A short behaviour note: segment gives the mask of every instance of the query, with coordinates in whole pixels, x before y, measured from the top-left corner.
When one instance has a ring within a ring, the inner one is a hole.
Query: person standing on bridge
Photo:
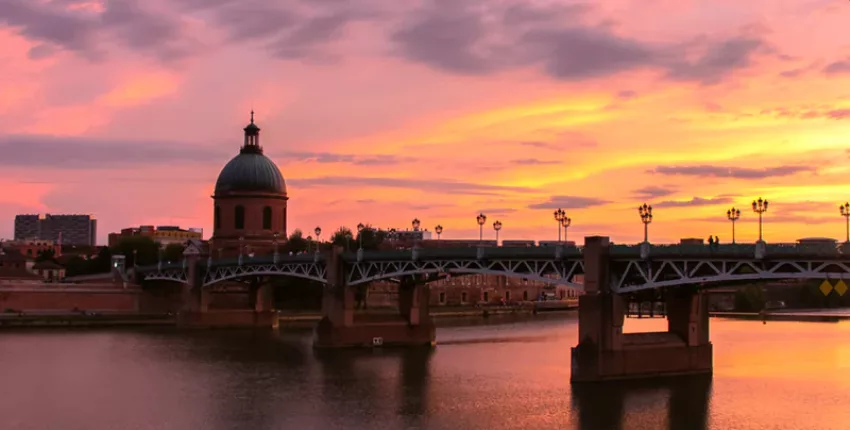
[[[708,243],[710,247],[713,247],[714,243],[714,240],[712,236],[710,235],[708,239]]]

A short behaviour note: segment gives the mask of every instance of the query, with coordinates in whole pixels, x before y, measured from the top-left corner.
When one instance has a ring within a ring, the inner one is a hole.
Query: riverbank
[[[61,327],[107,327],[130,326],[172,326],[176,325],[175,315],[163,314],[113,313],[5,313],[0,315],[0,329],[7,328],[38,327],[42,328]]]
[[[0,328],[10,328],[37,327],[41,328],[60,327],[105,327],[128,326],[176,326],[176,316],[172,314],[142,314],[127,312],[43,312],[12,312],[0,313]],[[482,308],[469,306],[431,309],[431,315],[435,320],[458,319],[478,319],[499,316],[518,315],[532,315],[536,313],[546,313],[567,312],[577,310],[575,306],[551,307],[542,309],[526,306],[515,306]],[[279,323],[283,326],[311,326],[321,320],[321,314],[317,311],[279,311]],[[382,315],[397,314],[395,309],[357,310],[356,315],[364,313]]]
[[[710,316],[716,318],[753,320],[778,321],[815,322],[836,322],[844,320],[850,320],[850,310],[846,309],[803,309],[799,310],[791,310],[771,311],[763,313],[751,312],[710,312]]]

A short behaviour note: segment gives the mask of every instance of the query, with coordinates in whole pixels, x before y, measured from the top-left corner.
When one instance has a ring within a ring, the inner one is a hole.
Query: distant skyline
[[[561,206],[573,220],[568,237],[579,241],[586,235],[610,235],[615,242],[638,242],[644,238],[637,207],[645,202],[655,207],[650,242],[674,242],[683,237],[719,236],[721,242],[731,242],[731,227],[724,214],[733,205],[743,212],[737,226],[738,242],[753,242],[759,233],[750,203],[760,196],[771,201],[764,228],[766,242],[785,242],[816,235],[844,240],[846,226],[837,206],[850,198],[850,48],[845,39],[850,3],[831,0],[770,0],[697,2],[661,0],[591,2],[479,0],[388,1],[246,0],[0,0],[0,237],[11,238],[16,213],[85,213],[97,217],[99,243],[121,228],[145,224],[203,228],[206,236],[212,232],[212,194],[216,176],[242,144],[242,130],[254,108],[264,150],[279,166],[288,184],[290,230],[323,227],[324,237],[342,225],[408,228],[415,217],[429,230],[441,223],[445,239],[478,238],[477,213],[488,215],[484,238],[493,239],[492,221],[501,220],[500,239],[558,239],[552,212]]]

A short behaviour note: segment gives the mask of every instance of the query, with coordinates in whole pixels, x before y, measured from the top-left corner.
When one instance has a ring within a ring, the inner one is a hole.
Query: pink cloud
[[[550,8],[513,0],[475,3],[428,0],[413,4],[375,0],[352,2],[185,0],[140,2],[42,2],[7,0],[0,2],[0,62],[5,66],[0,88],[0,181],[6,191],[0,202],[0,237],[11,237],[12,215],[22,211],[93,213],[99,220],[100,236],[132,224],[164,223],[211,229],[211,187],[221,167],[237,152],[249,110],[255,108],[267,154],[280,165],[290,192],[290,226],[305,229],[366,223],[404,228],[415,216],[428,225],[443,224],[446,238],[477,236],[473,217],[484,208],[505,223],[502,238],[552,239],[549,205],[568,206],[575,223],[570,234],[611,234],[617,242],[641,240],[642,233],[632,207],[644,199],[664,201],[653,229],[656,240],[671,240],[725,227],[722,217],[711,223],[714,212],[758,194],[797,202],[802,194],[819,195],[819,201],[847,200],[833,185],[847,177],[831,160],[843,155],[850,106],[840,88],[850,75],[842,72],[848,53],[837,39],[847,21],[825,2],[721,1],[710,3],[668,1],[554,2]],[[828,222],[795,226],[792,221],[806,217],[784,214],[782,235],[833,234]]]

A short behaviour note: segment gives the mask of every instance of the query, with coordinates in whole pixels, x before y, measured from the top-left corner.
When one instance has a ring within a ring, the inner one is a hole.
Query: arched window
[[[220,229],[221,227],[221,212],[220,208],[217,204],[214,208],[214,228],[216,229]]]
[[[272,228],[272,208],[268,206],[267,206],[263,208],[263,229],[266,230],[271,230]]]
[[[234,229],[244,229],[245,217],[245,211],[243,205],[238,205],[235,207],[234,222]]]

